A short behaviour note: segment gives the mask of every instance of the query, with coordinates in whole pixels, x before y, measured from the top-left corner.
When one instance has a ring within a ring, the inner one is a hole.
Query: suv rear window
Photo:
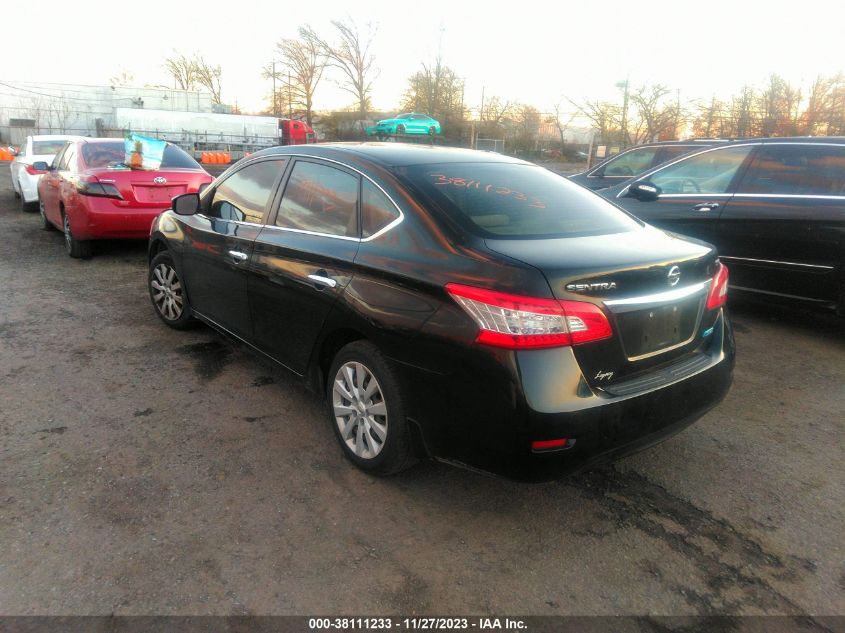
[[[42,141],[33,141],[32,144],[33,151],[32,152],[33,155],[55,155],[62,149],[67,142],[67,140],[46,140]]]
[[[125,153],[124,141],[87,142],[82,145],[82,158],[88,168],[124,167]],[[174,145],[168,144],[164,151],[161,169],[179,168],[192,169],[200,169],[199,164],[189,155],[180,148]]]
[[[409,183],[438,208],[470,232],[483,237],[513,239],[570,237],[616,233],[632,230],[639,226],[638,222],[596,194],[564,178],[538,166],[507,163],[448,163],[408,166],[397,170]]]

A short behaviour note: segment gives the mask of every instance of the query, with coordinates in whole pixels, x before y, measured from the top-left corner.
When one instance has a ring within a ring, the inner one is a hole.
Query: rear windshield
[[[88,168],[103,168],[107,167],[118,168],[126,168],[125,162],[125,146],[123,141],[89,142],[82,145],[82,158]],[[179,168],[196,169],[200,168],[197,162],[189,155],[177,146],[168,144],[164,151],[161,169]]]
[[[32,141],[32,155],[55,155],[62,149],[67,142],[66,140],[46,140],[42,141]]]
[[[398,173],[438,208],[470,232],[483,237],[512,239],[570,237],[617,233],[632,230],[639,226],[637,221],[592,192],[546,169],[532,165],[497,163],[449,163],[410,166],[397,169]]]

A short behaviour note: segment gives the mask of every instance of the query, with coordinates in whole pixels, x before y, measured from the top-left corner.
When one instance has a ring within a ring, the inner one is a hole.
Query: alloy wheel
[[[382,450],[387,438],[388,424],[386,403],[380,385],[371,371],[363,363],[351,361],[346,363],[339,368],[335,377],[332,395],[333,412],[342,440],[355,455],[363,459],[374,459]]]
[[[72,250],[73,237],[71,232],[70,223],[67,215],[65,214],[63,217],[63,229],[66,247],[69,254]]]
[[[176,321],[182,316],[184,305],[181,282],[174,268],[164,263],[160,263],[154,269],[150,281],[153,301],[157,309],[164,318],[170,321]]]

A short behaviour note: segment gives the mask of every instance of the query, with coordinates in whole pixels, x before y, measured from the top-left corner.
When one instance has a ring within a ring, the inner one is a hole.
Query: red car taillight
[[[27,164],[26,166],[25,164],[25,171],[30,175],[40,175],[46,173],[46,171],[42,170],[35,169],[33,165],[31,165]]]
[[[83,176],[77,182],[76,187],[78,192],[82,195],[97,197],[102,197],[116,199],[124,199],[117,188],[112,183],[101,183],[95,176]]]
[[[728,268],[720,262],[717,262],[717,269],[715,273],[710,291],[707,298],[706,307],[709,310],[718,308],[726,304],[728,288]]]
[[[534,298],[456,284],[448,284],[445,289],[481,328],[475,342],[510,349],[537,349],[572,345],[600,340],[612,336],[612,329],[604,312],[596,305],[584,302]]]

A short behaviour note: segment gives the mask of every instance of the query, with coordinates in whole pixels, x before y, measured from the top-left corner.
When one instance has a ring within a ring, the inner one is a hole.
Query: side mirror
[[[188,216],[196,214],[199,210],[199,195],[196,193],[187,193],[176,196],[172,199],[172,209],[177,215]]]
[[[657,185],[655,185],[648,181],[639,181],[630,185],[627,196],[645,202],[657,200],[662,191]]]
[[[43,161],[37,161],[33,163],[32,168],[37,171],[41,171],[44,172],[48,171],[50,167],[47,162]]]

